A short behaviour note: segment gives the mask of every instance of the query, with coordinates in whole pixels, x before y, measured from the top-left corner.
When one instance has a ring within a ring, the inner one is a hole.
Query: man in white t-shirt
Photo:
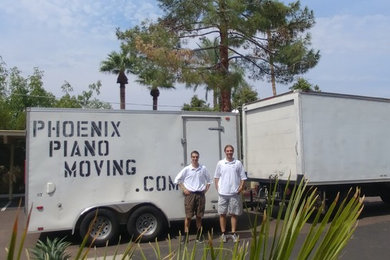
[[[196,151],[191,151],[191,164],[185,167],[179,172],[174,181],[174,183],[178,184],[182,190],[185,196],[184,203],[186,216],[184,224],[184,234],[182,242],[188,242],[189,229],[192,217],[196,216],[197,235],[196,242],[203,242],[203,237],[201,233],[202,222],[202,218],[204,214],[205,208],[205,194],[208,190],[210,186],[211,182],[211,178],[205,166],[200,164],[199,163],[199,153]]]
[[[218,205],[218,213],[220,216],[221,239],[225,243],[227,238],[226,233],[226,218],[227,214],[231,215],[231,229],[233,242],[237,242],[238,238],[236,231],[238,216],[242,214],[242,204],[241,193],[244,188],[244,181],[247,179],[244,168],[241,162],[233,158],[234,148],[232,145],[226,145],[224,150],[226,157],[225,159],[221,160],[217,163],[215,174],[214,176],[215,186],[219,194]]]

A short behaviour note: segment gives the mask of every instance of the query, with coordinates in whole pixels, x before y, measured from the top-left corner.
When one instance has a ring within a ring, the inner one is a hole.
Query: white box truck
[[[32,209],[29,232],[43,232],[65,230],[79,230],[81,236],[86,235],[90,224],[97,214],[97,219],[89,236],[90,240],[97,235],[96,244],[104,245],[106,241],[117,237],[121,223],[126,225],[128,232],[135,238],[143,232],[142,241],[149,241],[160,235],[172,220],[185,219],[183,194],[173,182],[176,175],[184,166],[190,163],[189,153],[194,150],[200,151],[200,163],[206,165],[212,177],[217,161],[224,157],[223,148],[227,143],[239,148],[239,115],[235,113],[136,111],[65,109],[43,108],[28,108],[27,113],[26,166],[26,184],[25,211]],[[206,195],[206,214],[216,216],[216,206],[218,195],[213,186]]]
[[[247,104],[243,108],[243,153],[244,163],[249,178],[262,184],[273,182],[276,176],[281,184],[286,183],[289,177],[293,183],[305,178],[310,186],[316,186],[324,197],[332,200],[337,192],[346,193],[349,188],[358,186],[366,196],[380,196],[386,202],[390,202],[390,100],[388,99],[319,92],[291,92],[282,95]],[[284,190],[283,184],[280,190]]]

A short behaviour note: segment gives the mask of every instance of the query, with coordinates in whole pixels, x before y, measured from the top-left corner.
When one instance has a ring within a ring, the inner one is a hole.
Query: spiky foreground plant
[[[360,197],[360,190],[357,188],[353,196],[348,196],[339,204],[339,194],[327,210],[324,201],[319,209],[316,206],[318,199],[317,189],[307,190],[306,184],[303,180],[299,185],[295,185],[289,200],[283,197],[276,220],[274,231],[270,229],[271,215],[275,203],[276,185],[275,185],[267,207],[264,212],[260,230],[257,229],[257,218],[253,227],[249,258],[252,259],[279,259],[277,260],[291,259],[294,248],[298,253],[295,259],[312,259],[325,260],[336,259],[347,243],[357,226],[357,220],[363,208],[363,203],[364,197]],[[311,219],[310,229],[303,244],[298,249],[297,238],[301,233],[303,226]]]
[[[212,233],[203,248],[203,252],[201,256],[195,254],[197,244],[195,243],[191,251],[188,244],[180,245],[177,250],[173,250],[169,239],[169,253],[166,257],[156,254],[156,259],[218,259],[248,259],[252,260],[265,259],[275,259],[279,260],[296,259],[301,260],[305,259],[326,260],[336,259],[347,243],[357,226],[357,220],[363,208],[364,197],[360,197],[360,191],[358,188],[352,196],[347,196],[340,204],[338,195],[327,210],[324,201],[318,209],[318,193],[316,189],[308,189],[306,184],[303,180],[299,185],[295,185],[288,202],[283,196],[275,222],[274,228],[271,228],[271,213],[275,205],[277,182],[273,187],[267,206],[263,213],[262,220],[259,231],[257,223],[257,215],[252,226],[252,235],[250,241],[240,242],[235,243],[233,248],[224,248],[223,242],[213,244]],[[297,237],[303,235],[301,231],[304,225],[309,225],[310,229],[303,244],[297,244]],[[159,253],[157,241],[155,251]],[[294,251],[298,255],[291,256]]]
[[[66,260],[70,259],[70,254],[66,253],[66,249],[72,244],[63,240],[65,240],[65,237],[61,238],[63,239],[55,238],[51,240],[47,237],[46,241],[44,242],[40,240],[39,239],[34,248],[30,250],[33,259],[40,260]]]
[[[336,259],[351,237],[357,226],[357,220],[363,208],[363,201],[364,197],[360,197],[360,190],[356,189],[353,196],[347,196],[340,204],[339,195],[326,211],[324,201],[318,210],[317,206],[318,196],[317,191],[308,189],[305,181],[295,186],[288,201],[283,197],[276,220],[271,220],[271,213],[275,204],[276,188],[275,184],[266,208],[263,213],[260,229],[257,224],[257,216],[252,224],[252,236],[250,241],[239,242],[235,243],[233,248],[225,248],[222,242],[214,243],[212,234],[208,234],[208,239],[199,253],[196,242],[191,249],[189,244],[180,245],[175,249],[172,245],[171,240],[168,235],[168,245],[169,251],[166,256],[162,256],[157,239],[155,245],[151,244],[155,253],[155,259],[180,259],[184,260],[195,259],[235,259],[248,259],[252,260],[265,259],[287,260],[292,258],[301,260],[305,259],[324,260]],[[16,251],[17,217],[16,218],[8,252],[8,260],[20,258],[28,223],[22,237],[19,251]],[[136,258],[147,259],[140,246],[138,238],[135,242],[131,241],[125,251],[121,253],[116,250],[113,256],[123,259],[133,259],[137,244],[140,255]],[[85,237],[74,259],[87,259],[91,246],[87,247],[87,237]],[[306,223],[310,227],[303,244],[297,244],[297,238],[302,235],[302,229]],[[271,221],[275,222],[274,228],[271,228]],[[16,252],[18,252],[17,256],[14,258]],[[296,255],[292,256],[295,251]]]

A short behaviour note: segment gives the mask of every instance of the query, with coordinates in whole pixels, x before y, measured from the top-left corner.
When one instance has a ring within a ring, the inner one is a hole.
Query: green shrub
[[[64,237],[61,239],[55,238],[51,241],[47,236],[46,242],[39,240],[38,241],[34,248],[30,250],[31,253],[33,257],[33,259],[40,260],[65,260],[70,259],[70,254],[66,253],[65,250],[72,244],[63,240],[66,238]]]

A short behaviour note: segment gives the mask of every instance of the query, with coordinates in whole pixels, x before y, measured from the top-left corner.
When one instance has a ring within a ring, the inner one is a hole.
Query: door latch
[[[224,127],[222,126],[220,127],[211,127],[207,129],[210,130],[225,132],[224,131]]]

